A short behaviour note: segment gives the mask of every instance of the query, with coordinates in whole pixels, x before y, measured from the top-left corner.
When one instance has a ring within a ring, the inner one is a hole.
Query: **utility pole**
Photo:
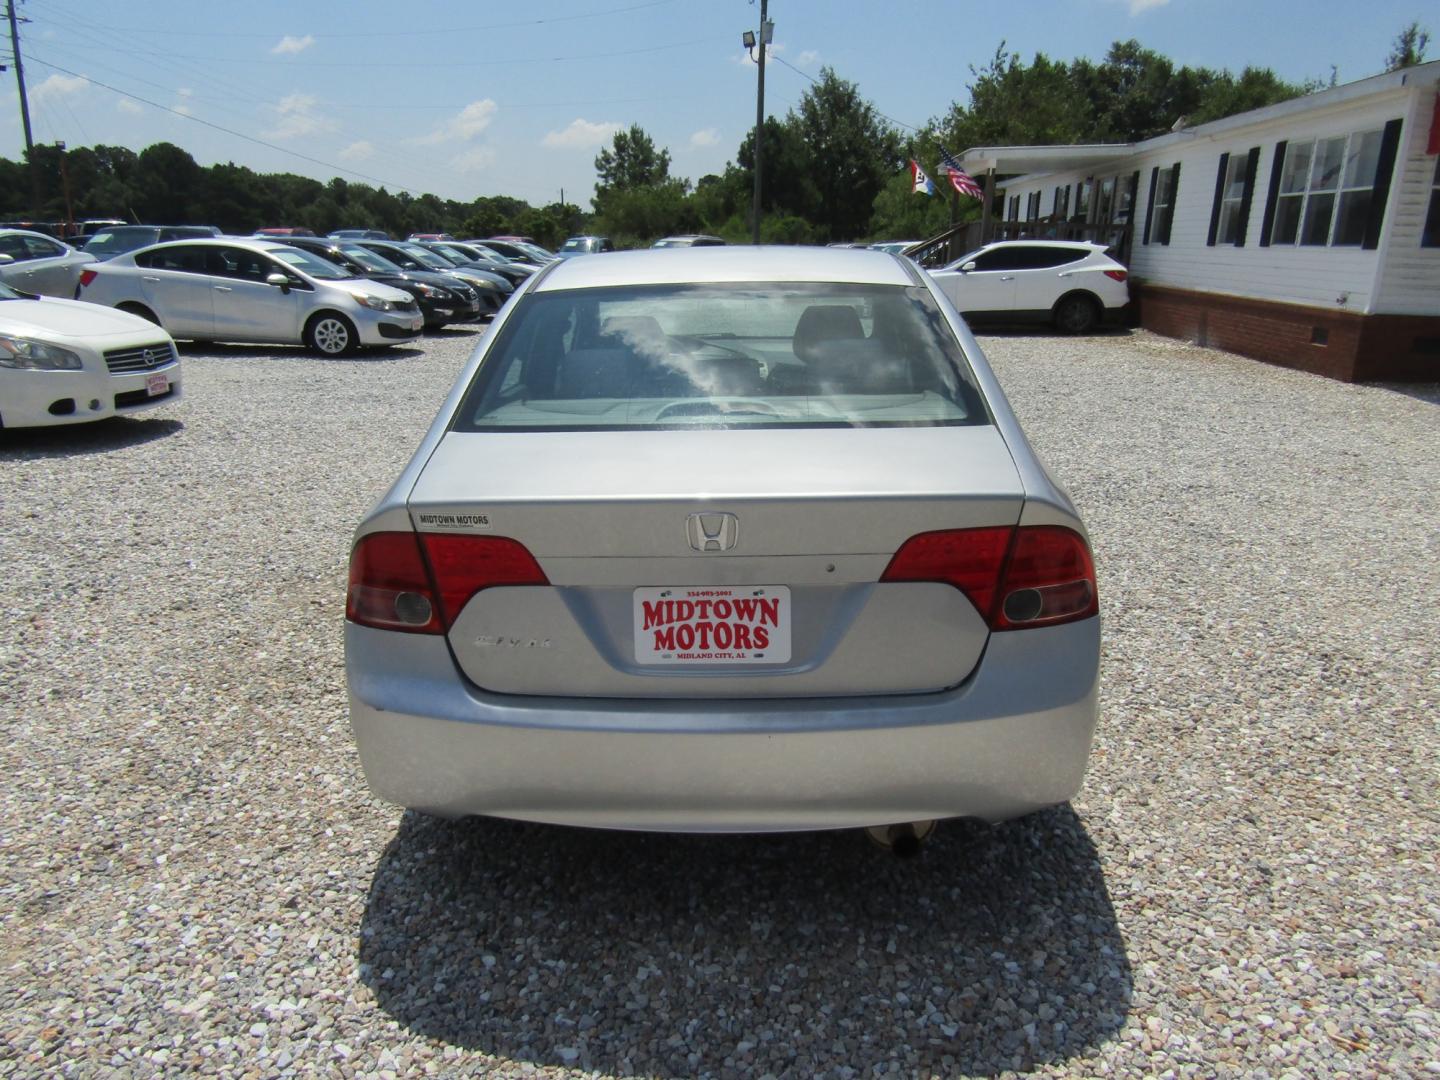
[[[760,21],[757,102],[757,116],[755,132],[754,163],[755,178],[754,182],[752,243],[760,245],[761,225],[762,162],[766,51],[774,29],[767,19],[768,0],[760,0]]]
[[[7,10],[15,71],[18,87],[27,158],[33,149],[32,134],[19,40],[18,23],[14,0],[7,0]]]

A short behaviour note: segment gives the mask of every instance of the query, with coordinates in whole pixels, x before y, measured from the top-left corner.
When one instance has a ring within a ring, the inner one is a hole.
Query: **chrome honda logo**
[[[694,550],[704,552],[726,551],[735,547],[738,541],[738,519],[734,514],[723,512],[697,512],[689,515],[686,524],[689,543]]]

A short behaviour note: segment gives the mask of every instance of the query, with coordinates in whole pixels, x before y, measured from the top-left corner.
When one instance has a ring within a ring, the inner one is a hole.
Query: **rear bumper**
[[[562,824],[647,830],[748,832],[840,828],[960,816],[1000,820],[1066,801],[1079,790],[1096,721],[1100,628],[1098,618],[1060,627],[992,635],[984,659],[967,684],[949,692],[905,696],[735,701],[619,700],[502,696],[479,691],[459,677],[444,638],[345,627],[352,725],[367,778],[375,793],[393,803],[448,817],[476,814]]]

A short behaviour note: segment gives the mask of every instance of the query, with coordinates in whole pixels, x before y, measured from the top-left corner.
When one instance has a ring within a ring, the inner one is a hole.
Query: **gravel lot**
[[[1031,436],[1078,501],[1096,540],[1107,635],[1101,727],[1083,794],[1073,805],[977,835],[947,828],[918,861],[896,862],[851,833],[749,838],[620,835],[481,821],[445,825],[404,814],[369,797],[347,729],[341,649],[342,596],[351,527],[407,458],[476,338],[463,330],[346,363],[275,349],[187,350],[186,401],[142,418],[47,432],[0,432],[0,720],[0,1075],[230,1074],[828,1076],[999,1074],[1233,1076],[1440,1073],[1440,770],[1437,766],[1440,408],[1431,397],[1337,384],[1138,333],[1080,340],[1000,335],[983,340]]]

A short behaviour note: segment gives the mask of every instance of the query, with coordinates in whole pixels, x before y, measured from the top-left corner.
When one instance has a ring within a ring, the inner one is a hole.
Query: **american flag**
[[[976,181],[963,168],[960,164],[945,148],[941,147],[941,155],[939,171],[949,175],[952,186],[961,194],[983,200],[983,191]]]

